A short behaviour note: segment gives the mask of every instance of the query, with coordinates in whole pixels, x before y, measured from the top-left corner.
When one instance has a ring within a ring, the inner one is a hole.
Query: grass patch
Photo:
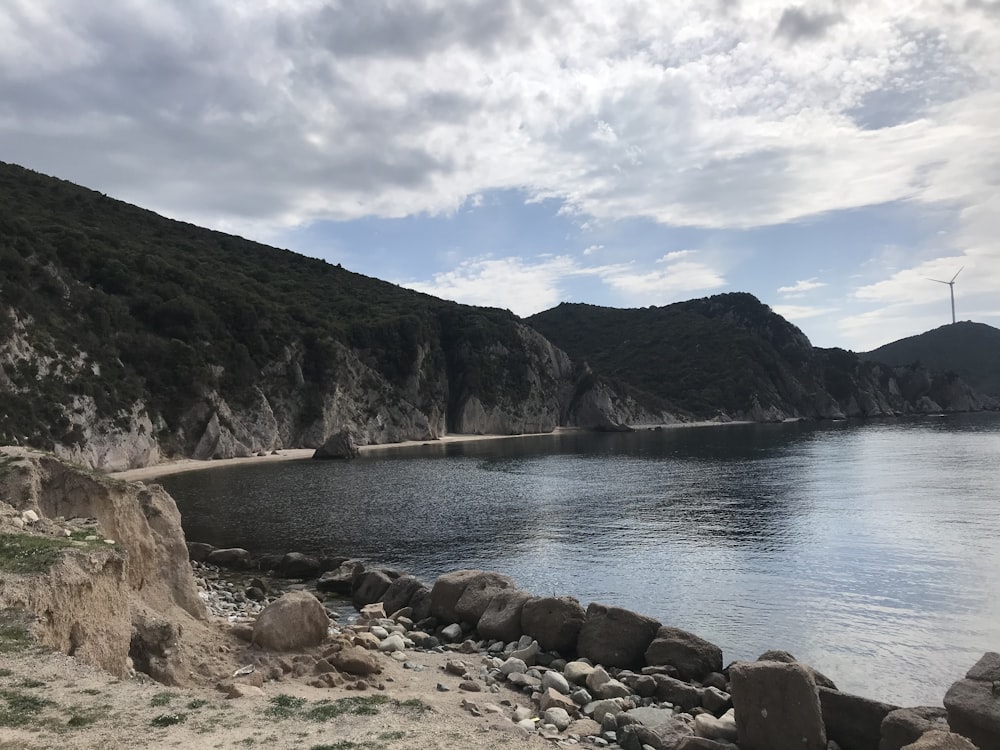
[[[95,722],[100,716],[100,711],[96,709],[89,709],[78,707],[74,707],[70,709],[70,717],[67,721],[67,726],[71,728],[81,728],[89,726]]]
[[[5,609],[0,611],[0,653],[9,653],[23,650],[28,646],[32,644],[34,640],[29,629],[29,625],[34,619],[21,609]]]
[[[378,735],[378,739],[381,741],[391,741],[403,739],[406,735],[406,732],[402,731],[392,731],[388,732],[384,732]]]
[[[153,696],[149,703],[153,707],[161,707],[169,705],[174,696],[168,692],[160,692]]]
[[[167,727],[179,724],[185,722],[187,718],[187,715],[183,713],[165,713],[153,718],[150,722],[152,726],[159,727]]]
[[[80,691],[81,693],[93,696],[100,695],[101,693],[100,689],[91,688],[87,688]]]
[[[55,706],[53,702],[30,694],[9,690],[2,690],[0,694],[3,703],[0,707],[0,726],[17,727],[27,726],[35,721],[40,713],[50,706]]]
[[[280,694],[270,699],[270,706],[266,709],[265,713],[270,716],[281,719],[291,717],[307,704],[305,699],[291,696],[284,694]]]
[[[13,671],[9,669],[4,668],[0,668],[0,678],[4,677],[8,677],[13,675]]]
[[[309,750],[368,750],[372,747],[368,744],[362,744],[347,740],[341,740],[331,744],[330,743],[312,746]]]
[[[335,701],[321,701],[304,713],[307,719],[320,722],[327,721],[345,714],[358,715],[376,715],[381,707],[391,702],[386,696],[380,695],[342,698]]]
[[[193,699],[185,706],[191,710],[196,710],[208,704],[210,702],[205,699]]]
[[[412,698],[398,703],[399,707],[413,711],[420,712],[426,712],[431,710],[429,705],[417,698]]]
[[[44,687],[46,683],[33,678],[26,678],[17,683],[16,687],[27,688],[35,688]]]

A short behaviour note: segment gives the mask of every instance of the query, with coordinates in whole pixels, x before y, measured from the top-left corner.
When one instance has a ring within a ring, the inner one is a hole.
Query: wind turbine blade
[[[959,270],[953,277],[950,283],[954,283],[955,280],[964,268],[964,266],[959,269]]]
[[[939,280],[935,279],[932,279],[928,277],[928,281],[929,280],[939,283],[949,285],[953,282]]]

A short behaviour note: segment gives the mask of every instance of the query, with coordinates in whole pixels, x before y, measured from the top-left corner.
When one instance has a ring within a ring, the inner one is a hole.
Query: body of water
[[[368,454],[353,462],[291,462],[240,466],[169,476],[161,480],[178,502],[188,539],[264,552],[300,551],[362,557],[408,571],[430,582],[440,573],[461,568],[480,568],[510,574],[520,587],[541,595],[563,594],[628,608],[699,634],[723,647],[725,661],[751,658],[768,649],[785,649],[829,675],[841,689],[905,705],[940,704],[944,691],[987,650],[1000,650],[1000,415],[963,415],[919,420],[699,427],[619,434],[566,433],[523,439],[435,445]]]

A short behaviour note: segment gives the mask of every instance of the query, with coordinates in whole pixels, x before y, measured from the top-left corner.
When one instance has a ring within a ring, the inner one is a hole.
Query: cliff
[[[931,371],[918,364],[895,367],[863,359],[848,350],[814,348],[804,333],[748,294],[734,293],[645,309],[616,309],[578,304],[564,304],[536,315],[526,321],[574,358],[613,378],[620,378],[682,410],[704,418],[745,419],[755,421],[777,421],[793,418],[824,418],[865,417],[946,411],[971,411],[995,407],[995,400],[978,393],[954,373]]]
[[[183,684],[194,665],[188,641],[203,639],[208,615],[195,587],[177,507],[162,487],[116,481],[77,469],[49,455],[7,447],[0,454],[0,590],[0,612],[22,612],[41,645],[72,655],[121,677],[136,669],[166,683]]]
[[[572,409],[586,371],[508,311],[457,305],[351,272],[328,263],[171,220],[74,185],[10,165],[0,165],[0,442],[40,447],[87,466],[113,471],[157,463],[165,457],[228,458],[292,447],[315,447],[345,428],[358,445],[433,439],[444,433],[512,433],[546,431],[558,426],[621,425],[632,413],[616,411],[615,386],[604,382],[586,410]],[[643,406],[661,422],[675,418],[653,399]]]

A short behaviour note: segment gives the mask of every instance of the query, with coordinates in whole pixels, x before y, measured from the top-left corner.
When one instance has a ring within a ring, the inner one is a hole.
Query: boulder
[[[265,649],[277,651],[289,651],[309,648],[319,645],[326,638],[329,625],[329,618],[321,603],[310,593],[303,591],[294,591],[286,594],[263,609],[254,625],[252,642]]]
[[[651,747],[655,750],[674,750],[681,740],[693,735],[693,729],[684,721],[675,717],[666,723],[653,727],[638,723],[627,724],[618,730],[618,742],[624,750],[643,750],[646,746]]]
[[[210,564],[236,569],[248,569],[252,567],[252,559],[250,554],[247,550],[240,548],[226,548],[222,549],[215,549],[208,554],[206,561]]]
[[[552,688],[546,688],[540,694],[538,700],[540,710],[545,711],[554,708],[560,708],[564,710],[569,714],[575,714],[578,708],[574,702],[566,696]]]
[[[564,675],[556,671],[546,671],[542,676],[542,680],[541,685],[543,689],[551,688],[564,695],[570,695],[570,686]]]
[[[297,552],[289,552],[283,556],[276,569],[278,576],[293,579],[307,579],[316,577],[320,572],[320,564],[317,558]]]
[[[709,673],[722,671],[723,659],[721,648],[693,634],[678,628],[664,626],[659,628],[654,639],[645,652],[645,663],[652,666],[669,665],[676,669],[680,678],[686,680],[700,680]]]
[[[430,617],[430,591],[427,587],[422,585],[421,588],[417,589],[413,594],[408,605],[412,610],[411,618],[415,623],[423,621]]]
[[[1000,750],[1000,654],[988,651],[969,671],[964,679],[953,684],[943,698],[951,730],[968,738],[982,750]]]
[[[738,739],[738,730],[736,724],[734,712],[730,710],[718,718],[708,714],[701,714],[695,717],[694,730],[696,735],[703,738],[721,742],[731,742],[735,743]]]
[[[591,719],[583,718],[572,722],[566,730],[567,736],[586,737],[598,736],[601,732],[601,725],[597,722]]]
[[[480,635],[484,638],[506,642],[516,641],[523,633],[521,622],[523,609],[526,602],[532,598],[529,593],[515,589],[500,589],[495,592],[486,609],[478,620],[477,628]]]
[[[539,597],[530,599],[523,604],[521,616],[521,631],[537,640],[542,649],[549,651],[556,651],[566,656],[576,652],[579,633],[586,616],[585,612],[579,601],[572,597]]]
[[[586,682],[588,690],[598,699],[604,699],[623,698],[629,696],[631,692],[628,687],[621,682],[611,677],[603,667],[597,666],[588,676]]]
[[[512,579],[501,574],[476,570],[461,570],[444,574],[436,579],[431,589],[430,600],[430,615],[445,623],[453,623],[461,620],[456,608],[466,589],[471,585],[474,591],[481,591],[488,588],[514,588],[514,583]]]
[[[564,669],[564,675],[569,682],[579,685],[584,685],[589,675],[594,671],[594,667],[586,662],[578,661],[572,661],[567,663]]]
[[[685,682],[664,674],[654,674],[653,678],[656,684],[655,697],[660,700],[670,702],[686,711],[702,705],[703,700],[703,690]]]
[[[557,706],[543,710],[541,718],[543,722],[555,726],[558,731],[562,731],[568,728],[571,722],[570,716],[566,710]]]
[[[836,690],[837,688],[833,681],[811,666],[798,661],[793,655],[788,652],[779,650],[771,650],[765,652],[758,657],[757,661],[775,661],[783,663],[798,663],[803,665],[806,669],[812,673],[815,682],[817,686]]]
[[[734,706],[740,747],[744,750],[826,750],[827,744],[820,703],[813,675],[801,664],[769,661],[735,663],[730,669],[731,693]]]
[[[188,542],[187,547],[190,560],[194,562],[206,562],[209,554],[217,548],[209,544],[194,542]]]
[[[402,575],[391,582],[381,598],[387,613],[394,613],[410,605],[414,595],[421,589],[427,588],[417,579],[409,575]]]
[[[585,619],[579,634],[577,649],[580,655],[608,667],[633,667],[642,665],[644,655],[661,625],[654,619],[620,608],[591,603],[587,609]]]
[[[947,714],[943,708],[931,707],[900,708],[891,712],[886,716],[881,724],[879,750],[899,750],[903,747],[915,742],[926,732],[934,729],[948,731]]]
[[[352,438],[347,430],[343,429],[327,438],[323,445],[316,449],[312,458],[318,460],[341,459],[349,460],[357,457],[359,453],[358,449]]]
[[[471,623],[478,626],[479,621],[489,606],[493,598],[502,591],[514,588],[513,581],[509,579],[499,582],[491,578],[481,577],[470,580],[455,605],[455,611],[458,620]]]
[[[345,673],[360,677],[378,674],[381,670],[376,656],[363,647],[357,646],[350,646],[328,656],[327,661],[338,670]]]
[[[354,582],[351,594],[352,602],[357,609],[361,609],[365,605],[381,602],[384,594],[392,583],[392,579],[382,570],[367,570],[357,577]]]
[[[354,581],[364,570],[364,564],[359,560],[347,560],[334,569],[322,574],[317,582],[317,589],[322,592],[344,595],[350,595],[353,589]]]
[[[886,716],[899,707],[819,686],[818,691],[827,738],[836,742],[842,750],[878,750],[881,736],[881,725]]]
[[[977,746],[968,739],[959,734],[937,730],[932,730],[922,735],[916,742],[904,747],[903,750],[977,750]],[[981,746],[978,750],[985,750]]]

